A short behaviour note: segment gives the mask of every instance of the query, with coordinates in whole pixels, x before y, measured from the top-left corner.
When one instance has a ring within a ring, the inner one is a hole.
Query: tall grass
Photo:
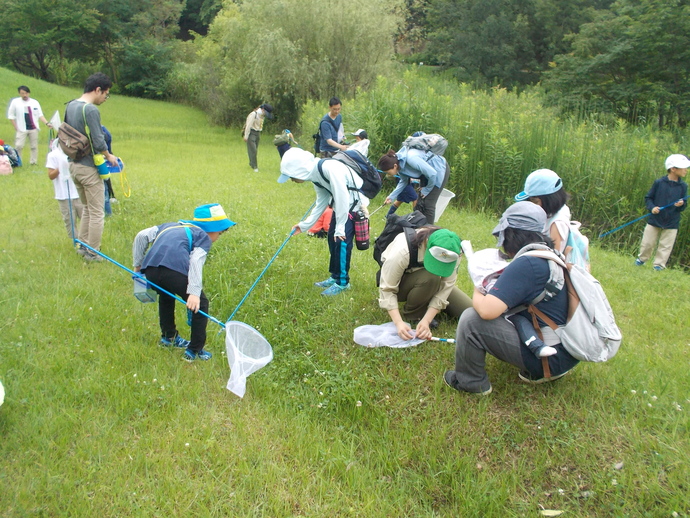
[[[185,364],[178,353],[156,347],[159,334],[155,305],[142,305],[133,298],[129,276],[111,264],[86,264],[71,250],[46,174],[39,168],[0,178],[0,378],[8,393],[0,412],[0,516],[199,516],[342,517],[537,516],[541,508],[566,510],[566,516],[690,516],[688,346],[683,330],[690,303],[681,295],[688,291],[688,277],[677,270],[659,274],[632,266],[630,258],[593,248],[593,270],[607,290],[625,337],[619,356],[604,365],[582,364],[562,382],[536,387],[520,385],[514,368],[489,358],[488,368],[495,394],[479,399],[446,389],[440,375],[453,364],[452,347],[431,342],[406,350],[366,349],[351,342],[354,326],[388,321],[386,313],[378,308],[373,280],[376,266],[369,253],[354,252],[351,291],[341,298],[323,299],[312,283],[327,276],[327,244],[300,234],[291,239],[235,317],[260,330],[274,347],[275,360],[249,378],[247,395],[241,401],[224,388],[229,372],[222,339],[210,323],[208,349],[215,354],[210,362]],[[105,226],[103,252],[128,266],[133,236],[142,227],[189,216],[198,203],[220,202],[237,225],[214,244],[204,270],[204,287],[211,299],[210,313],[222,320],[229,315],[314,198],[309,185],[277,184],[278,156],[267,137],[259,150],[259,175],[250,171],[239,131],[209,128],[203,113],[179,106],[114,96],[100,108],[104,122],[114,134],[114,151],[124,159],[132,188],[132,198],[124,199],[116,177],[115,187],[121,202]],[[441,222],[482,248],[496,244],[490,233],[496,219],[477,212],[449,208]],[[44,106],[77,96],[78,92],[30,83]],[[18,78],[0,69],[0,95],[8,95],[11,86]],[[455,322],[442,321],[438,336],[453,336]],[[181,304],[177,311],[182,335],[188,335]],[[378,215],[372,223],[374,236],[384,227]],[[470,291],[469,278],[460,274],[460,288]]]
[[[674,133],[658,131],[652,126],[630,126],[622,121],[613,126],[605,126],[593,120],[560,120],[556,111],[542,106],[542,99],[537,89],[519,94],[497,89],[490,91],[473,91],[470,87],[411,70],[397,79],[379,78],[376,87],[343,104],[343,117],[348,132],[363,126],[372,140],[370,155],[374,160],[389,148],[398,149],[404,138],[417,130],[444,134],[451,144],[445,154],[453,168],[449,187],[457,195],[453,203],[457,206],[499,214],[522,189],[526,176],[536,168],[554,169],[563,178],[566,189],[572,196],[570,203],[574,218],[582,221],[590,238],[645,214],[644,197],[655,179],[664,175],[664,159],[671,153],[687,153],[690,142],[688,131]],[[614,249],[632,252],[639,243],[644,222],[608,236],[602,244]],[[684,216],[672,258],[672,264],[690,266],[690,219]],[[304,111],[300,127],[311,136],[319,119],[327,109],[310,102]]]

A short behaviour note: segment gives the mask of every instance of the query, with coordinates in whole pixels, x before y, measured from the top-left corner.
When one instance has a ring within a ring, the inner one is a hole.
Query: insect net
[[[242,322],[236,321],[229,321],[225,323],[226,339],[226,351],[231,374],[227,384],[227,389],[242,398],[246,391],[246,385],[247,377],[263,367],[273,359],[273,353],[271,345],[256,329]]]

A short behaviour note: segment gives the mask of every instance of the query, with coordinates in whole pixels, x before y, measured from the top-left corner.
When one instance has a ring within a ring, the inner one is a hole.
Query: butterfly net
[[[231,373],[226,388],[238,396],[243,397],[246,391],[246,381],[248,376],[266,365],[273,359],[273,353],[271,345],[256,329],[242,322],[236,321],[230,321],[225,323],[226,337],[226,351]]]

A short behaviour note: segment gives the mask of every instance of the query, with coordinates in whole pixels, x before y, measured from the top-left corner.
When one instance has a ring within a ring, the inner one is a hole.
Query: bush
[[[379,78],[374,88],[359,94],[356,99],[343,101],[343,118],[347,133],[361,127],[366,129],[371,140],[370,157],[374,163],[389,148],[398,149],[405,137],[418,130],[443,134],[450,143],[445,155],[450,163],[452,172],[448,188],[457,194],[452,203],[475,210],[486,210],[499,215],[513,200],[513,196],[521,191],[527,174],[538,168],[551,168],[559,174],[572,198],[569,203],[575,219],[582,221],[590,238],[645,214],[644,197],[654,180],[664,174],[663,161],[667,155],[687,149],[688,132],[663,132],[651,126],[635,127],[621,121],[610,127],[587,120],[559,119],[555,110],[543,107],[540,90],[535,89],[519,94],[500,89],[473,91],[469,86],[437,78],[415,66],[397,79]],[[605,238],[603,244],[631,252],[639,245],[643,223]],[[690,266],[690,218],[684,216],[672,259],[675,264]],[[311,134],[326,110],[325,104],[306,103],[299,127],[304,133]]]

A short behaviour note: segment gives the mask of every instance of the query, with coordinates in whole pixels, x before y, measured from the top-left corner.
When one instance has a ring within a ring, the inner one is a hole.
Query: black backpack
[[[408,268],[423,266],[418,260],[418,246],[414,243],[415,229],[423,227],[427,225],[427,219],[420,211],[414,211],[406,215],[400,216],[396,214],[392,214],[387,217],[386,225],[381,233],[375,240],[373,251],[373,258],[381,267],[383,263],[382,258],[382,254],[397,236],[404,231],[406,238],[410,253],[410,260]],[[376,284],[379,285],[380,275],[380,268],[376,275]]]
[[[382,187],[382,181],[379,173],[377,169],[366,157],[356,150],[347,150],[337,152],[332,158],[326,159],[321,159],[318,164],[318,169],[324,181],[328,183],[322,169],[322,165],[325,160],[336,160],[346,165],[360,177],[363,181],[362,187],[358,190],[368,198],[373,199],[380,191]]]

